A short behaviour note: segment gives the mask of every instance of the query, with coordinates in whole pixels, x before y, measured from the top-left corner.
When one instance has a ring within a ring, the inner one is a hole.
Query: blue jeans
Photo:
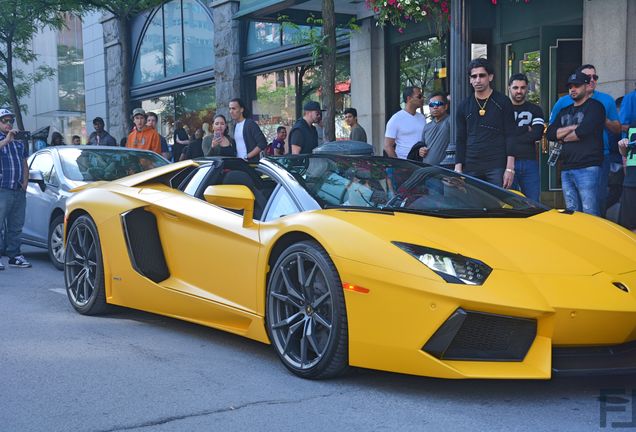
[[[562,187],[566,208],[567,210],[576,211],[582,211],[589,214],[600,216],[598,201],[598,182],[599,174],[601,170],[601,166],[594,166],[585,168],[562,171],[561,176]]]
[[[493,168],[493,169],[482,171],[466,171],[465,174],[472,176],[497,186],[499,187],[503,187],[503,176],[506,168]]]
[[[25,219],[26,198],[26,194],[24,190],[20,190],[0,189],[0,227],[4,221],[6,221],[4,237],[4,248],[0,244],[0,250],[4,249],[5,253],[10,259],[20,255],[21,238],[21,234]]]
[[[540,186],[539,163],[535,160],[517,159],[515,162],[515,174],[512,189],[519,190],[527,197],[538,202],[540,199]]]

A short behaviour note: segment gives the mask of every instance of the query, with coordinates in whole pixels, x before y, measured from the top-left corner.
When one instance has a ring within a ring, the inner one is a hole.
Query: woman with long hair
[[[236,157],[236,146],[234,140],[230,137],[226,117],[218,113],[214,118],[213,125],[213,137],[210,151],[205,156],[229,156]]]

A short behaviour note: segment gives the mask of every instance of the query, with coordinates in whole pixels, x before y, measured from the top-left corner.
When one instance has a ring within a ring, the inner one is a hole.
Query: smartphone
[[[214,140],[219,140],[221,137],[221,133],[217,131],[215,131],[213,137]]]
[[[31,132],[29,131],[19,131],[14,135],[14,139],[20,141],[26,141],[30,140],[31,136]]]

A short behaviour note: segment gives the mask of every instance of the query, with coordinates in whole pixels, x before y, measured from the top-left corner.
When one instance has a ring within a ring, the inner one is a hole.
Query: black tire
[[[81,314],[88,315],[97,315],[109,311],[105,296],[103,264],[100,240],[95,223],[89,216],[83,215],[73,222],[68,234],[65,257],[65,281],[68,298],[73,307]]]
[[[63,233],[63,224],[64,220],[63,215],[57,215],[51,222],[49,227],[48,240],[47,242],[49,257],[53,265],[59,270],[64,270],[65,265],[64,256]]]
[[[266,312],[266,326],[269,337],[276,352],[283,363],[291,372],[303,378],[314,379],[322,379],[336,377],[348,369],[348,330],[346,310],[341,282],[335,266],[324,249],[315,241],[303,241],[290,246],[281,254],[272,270],[267,289]]]

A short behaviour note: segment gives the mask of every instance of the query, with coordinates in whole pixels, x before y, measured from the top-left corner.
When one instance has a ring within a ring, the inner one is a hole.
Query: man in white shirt
[[[405,107],[393,115],[387,123],[386,128],[384,146],[384,150],[389,157],[397,157],[402,159],[406,159],[410,150],[421,138],[423,129],[426,123],[424,115],[416,110],[423,108],[423,95],[420,88],[409,86],[404,89],[403,96]]]

